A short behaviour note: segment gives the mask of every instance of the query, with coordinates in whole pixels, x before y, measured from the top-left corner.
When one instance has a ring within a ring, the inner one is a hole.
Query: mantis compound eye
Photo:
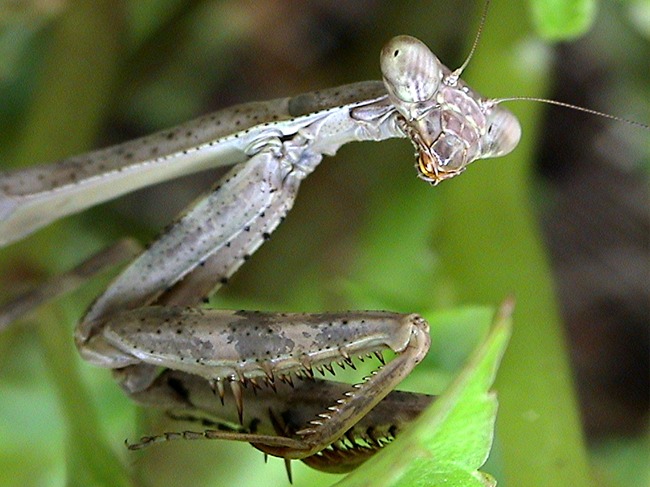
[[[521,136],[521,127],[516,117],[508,110],[499,106],[495,106],[490,109],[486,116],[487,128],[481,142],[481,158],[499,157],[510,153],[517,145]]]
[[[385,85],[390,95],[400,102],[407,103],[415,103],[424,102],[432,99],[440,86],[443,75],[442,65],[438,59],[425,44],[413,37],[407,36],[397,36],[392,39],[383,47],[380,57],[381,70]]]

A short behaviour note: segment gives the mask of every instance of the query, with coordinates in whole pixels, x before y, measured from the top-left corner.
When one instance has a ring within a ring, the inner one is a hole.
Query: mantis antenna
[[[572,104],[555,100],[537,97],[522,96],[520,97],[507,97],[488,100],[486,106],[494,106],[503,102],[518,101],[528,101],[539,102],[575,110],[619,122],[638,127],[645,130],[650,130],[650,126],[640,122],[620,117],[606,113]],[[449,82],[455,83],[468,65],[476,50],[479,41],[482,34],[491,0],[486,0],[482,13],[478,29],[469,53],[467,57],[461,66],[452,72],[448,79]]]
[[[461,75],[465,69],[468,65],[474,54],[483,31],[484,26],[487,18],[487,15],[491,0],[486,0],[481,16],[478,29],[473,42],[472,46],[468,55],[462,65],[458,68],[454,70],[451,74],[448,79],[451,82],[455,82]]]
[[[641,122],[636,121],[620,117],[606,113],[591,109],[555,100],[535,97],[522,96],[524,97],[508,97],[489,100],[489,105],[496,105],[503,102],[518,101],[531,101],[544,103],[561,107],[567,108],[597,116],[638,127],[646,130],[650,130],[650,126]]]

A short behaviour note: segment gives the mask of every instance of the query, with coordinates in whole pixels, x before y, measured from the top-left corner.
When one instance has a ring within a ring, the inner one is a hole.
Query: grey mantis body
[[[243,387],[269,389],[296,376],[311,380],[314,370],[328,369],[332,363],[353,366],[353,357],[390,350],[398,355],[366,381],[344,391],[329,381],[318,384],[334,402],[309,406],[322,411],[299,429],[274,426],[257,433],[253,428],[215,433],[212,437],[249,441],[264,452],[289,459],[302,458],[321,469],[353,468],[357,463],[340,458],[319,462],[315,456],[340,439],[363,419],[376,427],[389,412],[369,414],[426,354],[429,345],[428,326],[420,316],[380,312],[308,314],[264,314],[196,309],[203,297],[217,290],[273,232],[292,207],[300,182],[314,170],[324,155],[334,154],[341,145],[354,141],[409,137],[417,149],[419,176],[434,184],[461,173],[473,160],[504,155],[516,147],[521,129],[513,115],[470,89],[418,40],[402,35],[390,41],[381,52],[383,82],[366,82],[280,100],[238,106],[142,139],[42,167],[0,175],[0,241],[5,244],[18,239],[53,220],[149,184],[210,167],[238,163],[206,197],[196,202],[110,284],[79,324],[74,337],[82,357],[96,365],[112,369],[125,391],[140,403],[176,408],[173,381],[161,383],[161,367],[181,383],[189,398],[208,386],[223,402],[228,390],[239,423],[245,427],[244,403],[264,400],[247,398]],[[308,407],[300,386],[295,396],[285,390],[280,394]],[[205,401],[186,400],[186,410],[206,411]],[[417,396],[408,396],[418,410],[426,402]]]

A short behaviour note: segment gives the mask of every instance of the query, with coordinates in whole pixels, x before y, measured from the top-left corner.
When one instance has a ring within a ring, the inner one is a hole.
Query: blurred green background
[[[647,485],[649,260],[648,131],[524,101],[511,104],[525,131],[519,149],[504,159],[478,162],[462,176],[433,189],[415,178],[412,146],[403,140],[349,145],[324,163],[304,184],[295,207],[286,222],[213,301],[215,305],[297,311],[376,308],[419,312],[434,318],[439,311],[469,305],[494,306],[509,293],[517,297],[514,334],[496,385],[501,405],[495,450],[488,469],[505,485]],[[382,1],[332,2],[132,0],[0,0],[0,170],[42,163],[133,138],[239,102],[268,99],[378,77],[378,52],[390,36],[407,33],[421,39],[451,68],[461,64],[475,34],[482,1]],[[110,373],[80,362],[71,340],[74,323],[107,281],[102,279],[0,334],[0,485],[287,485],[281,460],[263,464],[260,454],[247,445],[212,442],[174,443],[132,455],[122,445],[124,438],[183,427],[135,407],[111,380]],[[523,95],[552,97],[646,122],[650,119],[650,1],[533,1],[494,0],[476,56],[464,76],[477,90],[491,97]],[[146,242],[216,178],[204,174],[145,190],[60,222],[0,252],[0,303],[46,276],[66,269],[122,235],[134,235]],[[450,320],[459,320],[452,339],[433,345],[437,355],[415,373],[410,388],[435,394],[481,332],[452,313]],[[295,485],[330,485],[338,478],[294,465]],[[578,36],[578,40],[551,45],[550,38]],[[582,433],[575,392],[581,395]]]

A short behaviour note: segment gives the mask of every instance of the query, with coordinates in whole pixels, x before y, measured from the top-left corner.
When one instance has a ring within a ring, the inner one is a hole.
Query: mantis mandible
[[[112,371],[125,392],[138,402],[180,411],[179,416],[207,414],[227,430],[209,430],[198,436],[248,441],[263,452],[290,460],[298,459],[325,471],[344,471],[355,467],[375,450],[359,446],[369,433],[378,448],[431,400],[425,396],[390,393],[425,355],[429,347],[428,323],[418,315],[374,311],[308,314],[237,312],[198,308],[200,301],[223,285],[276,228],[291,209],[300,184],[324,158],[348,142],[408,137],[416,148],[418,176],[434,185],[462,173],[473,160],[503,156],[516,148],[521,127],[512,113],[472,90],[459,78],[461,70],[449,71],[423,43],[407,35],[391,39],[382,50],[380,60],[383,82],[364,82],[273,101],[236,106],[141,139],[47,165],[0,174],[0,243],[8,244],[57,219],[150,184],[212,167],[236,164],[212,190],[170,225],[160,238],[139,254],[95,301],[77,327],[74,340],[83,359]],[[361,383],[349,388],[332,381],[312,381],[315,371],[331,370],[332,363],[353,367],[356,356],[376,355],[382,362],[385,349],[397,356]],[[133,449],[175,436],[145,438]],[[305,379],[292,388],[292,376]],[[338,448],[346,437],[351,445],[346,449]],[[389,407],[383,400],[399,402],[400,407]],[[259,388],[255,397],[248,392]]]

